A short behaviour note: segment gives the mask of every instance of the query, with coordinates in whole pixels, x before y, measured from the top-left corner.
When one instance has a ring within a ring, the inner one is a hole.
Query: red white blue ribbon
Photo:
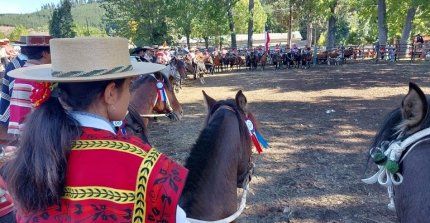
[[[161,102],[166,102],[167,100],[167,96],[165,90],[164,85],[161,81],[157,81],[157,85],[156,83],[157,88],[158,100],[163,101]]]
[[[122,120],[124,121],[113,121],[112,123],[114,127],[118,130],[117,134],[122,133],[120,134],[125,135],[127,134],[125,126],[126,126],[126,119]]]
[[[263,151],[261,147],[262,145],[264,149],[270,147],[264,138],[257,130],[254,126],[254,123],[248,118],[244,120],[250,134],[250,136],[255,146],[257,151],[259,154]]]

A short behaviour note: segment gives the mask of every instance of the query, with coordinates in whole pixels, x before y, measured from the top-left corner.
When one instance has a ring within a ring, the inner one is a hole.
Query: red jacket
[[[108,131],[90,128],[83,128],[83,133],[80,139],[75,144],[68,158],[68,167],[66,178],[65,194],[61,199],[61,206],[55,205],[41,212],[24,215],[20,212],[17,216],[18,222],[137,222],[175,222],[177,205],[186,179],[187,169],[151,148],[136,137],[120,136],[115,135]]]
[[[2,178],[0,176],[0,217],[1,217],[9,213],[13,210],[13,201],[8,192],[7,194],[6,188],[6,184]]]

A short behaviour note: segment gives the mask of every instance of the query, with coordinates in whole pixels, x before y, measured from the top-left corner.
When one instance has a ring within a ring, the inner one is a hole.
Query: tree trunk
[[[288,27],[288,43],[289,47],[291,47],[292,33],[292,5],[290,0],[289,3],[289,12]]]
[[[387,33],[388,31],[386,19],[386,0],[378,0],[378,33],[379,45],[381,46],[385,46],[387,43]]]
[[[203,37],[205,42],[205,48],[208,49],[209,47],[209,37],[205,36],[207,37]]]
[[[252,49],[253,45],[253,25],[254,7],[254,0],[249,0],[249,11],[248,28],[248,49]]]
[[[188,32],[186,35],[186,40],[187,48],[190,49],[191,49],[190,42],[190,35]]]
[[[411,6],[408,10],[407,14],[403,28],[402,34],[400,42],[400,49],[399,56],[405,56],[407,47],[408,41],[410,37],[410,33],[412,28],[412,23],[417,9],[415,6]]]
[[[307,26],[307,46],[310,47],[312,46],[313,34],[313,32],[312,23],[308,23]]]
[[[337,1],[335,1],[330,7],[330,11],[331,15],[330,15],[328,23],[327,40],[327,44],[326,46],[327,50],[330,50],[334,48],[335,46],[335,41],[336,25],[336,21],[335,10],[337,5]]]
[[[326,45],[327,50],[330,50],[334,48],[335,46],[335,37],[336,27],[335,29],[336,22],[336,18],[334,14],[330,16],[328,24],[328,31],[327,36],[328,34],[327,47]]]
[[[229,1],[229,4],[227,12],[229,23],[229,27],[231,35],[231,46],[232,48],[236,48],[237,47],[236,38],[235,25],[233,17],[233,5],[231,1]]]

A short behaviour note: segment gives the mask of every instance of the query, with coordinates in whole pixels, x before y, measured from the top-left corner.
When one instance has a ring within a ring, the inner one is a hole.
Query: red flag
[[[270,39],[269,32],[266,31],[265,34],[265,48],[266,52],[268,52]]]

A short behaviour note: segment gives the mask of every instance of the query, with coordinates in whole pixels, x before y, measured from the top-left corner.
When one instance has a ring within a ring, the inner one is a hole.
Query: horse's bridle
[[[244,210],[246,206],[246,201],[247,193],[249,188],[249,184],[254,168],[255,164],[251,161],[252,156],[251,154],[248,164],[248,171],[245,173],[244,180],[239,188],[243,188],[243,192],[241,200],[240,205],[237,211],[231,215],[223,219],[218,220],[214,221],[205,221],[196,219],[188,218],[187,219],[188,222],[193,223],[229,223],[237,219]],[[225,108],[226,109],[234,112],[234,113],[238,112],[232,107],[228,105],[221,105],[214,111],[210,113],[213,114],[221,108]]]
[[[174,112],[173,108],[172,108],[169,99],[168,101],[167,93],[166,96],[166,101],[164,102],[164,106],[163,110],[160,110],[152,109],[158,113],[159,114],[140,114],[141,117],[144,118],[166,117],[168,117],[171,119],[177,119],[177,115]],[[156,85],[159,83],[163,84],[162,85],[162,90],[166,91],[165,90],[165,87],[163,79],[162,80],[158,80],[155,76],[152,75],[156,80],[157,81]],[[153,104],[154,107],[158,102],[158,92]],[[158,87],[157,86],[157,91],[158,91]]]
[[[381,185],[387,187],[387,190],[389,197],[390,202],[387,207],[391,210],[395,210],[394,196],[394,192],[393,187],[399,185],[403,182],[403,175],[399,172],[390,171],[387,165],[384,163],[377,162],[374,156],[374,150],[380,150],[388,161],[395,162],[399,165],[413,149],[417,145],[423,141],[428,140],[428,136],[430,136],[430,128],[425,128],[402,140],[397,140],[388,143],[388,148],[372,148],[370,151],[372,157],[377,165],[379,170],[372,176],[368,178],[361,180],[367,184],[373,184],[377,182]],[[382,141],[380,147],[384,147]]]
[[[249,183],[252,177],[252,175],[254,171],[255,164],[252,160],[252,153],[251,151],[251,156],[249,157],[248,164],[248,170],[243,174],[238,177],[238,179],[243,179],[243,181],[241,182],[237,182],[237,187],[240,188],[246,188],[246,187]],[[238,114],[242,113],[238,111],[234,108],[228,105],[220,105],[216,110],[211,113],[212,114],[223,108]],[[239,122],[243,121],[244,123],[244,120],[238,120]]]

